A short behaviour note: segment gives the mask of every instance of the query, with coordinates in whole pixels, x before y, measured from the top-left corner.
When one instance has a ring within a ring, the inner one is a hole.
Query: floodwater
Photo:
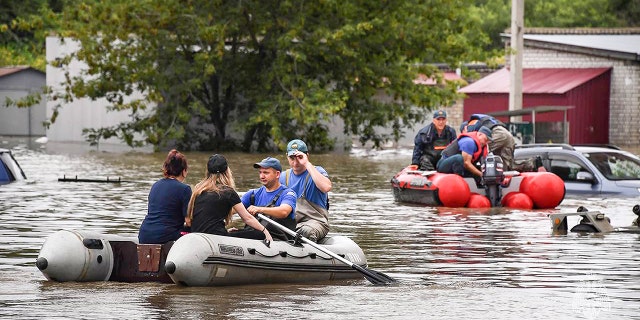
[[[331,176],[334,187],[330,195],[333,232],[349,236],[360,245],[368,258],[369,268],[397,278],[398,284],[376,287],[365,280],[304,284],[258,285],[215,288],[197,288],[155,283],[58,283],[46,281],[34,264],[38,252],[46,237],[61,229],[77,229],[134,237],[146,211],[147,192],[154,181],[161,177],[161,164],[165,155],[139,151],[95,149],[71,144],[40,145],[28,139],[0,139],[0,148],[11,148],[27,176],[28,180],[0,186],[0,318],[23,319],[175,319],[198,318],[225,319],[509,319],[637,319],[640,302],[640,234],[616,232],[600,235],[552,235],[548,214],[554,212],[575,212],[579,206],[605,213],[616,227],[629,227],[635,217],[631,209],[640,199],[600,197],[565,199],[556,210],[530,211],[500,209],[480,210],[425,207],[395,203],[390,186],[389,179],[410,161],[410,150],[347,154],[311,155],[312,162],[325,167]],[[268,154],[228,153],[228,157],[240,192],[259,185],[256,171],[250,166]],[[190,167],[187,183],[194,185],[203,175],[208,153],[187,153]],[[120,178],[127,181],[119,184],[105,183],[58,182],[59,177]],[[274,155],[283,161],[285,155]]]

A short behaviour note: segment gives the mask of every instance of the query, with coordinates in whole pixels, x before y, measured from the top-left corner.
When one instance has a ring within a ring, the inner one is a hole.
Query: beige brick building
[[[612,67],[610,98],[609,143],[634,148],[640,148],[640,28],[616,29],[558,29],[533,28],[525,30],[524,37],[523,68],[593,68]],[[507,41],[508,48],[509,33],[502,35]]]

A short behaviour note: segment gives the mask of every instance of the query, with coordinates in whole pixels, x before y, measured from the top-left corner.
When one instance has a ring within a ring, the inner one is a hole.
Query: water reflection
[[[103,146],[99,151],[71,146],[39,145],[18,141],[0,146],[12,149],[29,180],[0,186],[0,285],[5,288],[0,297],[0,316],[16,318],[217,318],[226,319],[303,318],[307,319],[372,318],[382,319],[501,318],[557,319],[562,318],[633,318],[637,312],[637,298],[640,294],[640,269],[637,265],[640,234],[614,233],[602,235],[553,235],[547,214],[555,210],[533,211],[495,208],[483,209],[433,208],[397,203],[393,199],[389,179],[410,160],[410,151],[386,152],[363,156],[311,154],[311,162],[325,166],[335,186],[330,196],[333,231],[350,237],[364,249],[372,269],[383,272],[400,280],[396,286],[376,287],[364,280],[341,283],[292,284],[210,288],[192,288],[160,284],[83,283],[48,283],[33,264],[44,238],[61,229],[77,229],[128,236],[135,235],[146,211],[147,193],[153,182],[161,176],[160,167],[165,155],[145,151],[111,150]],[[628,227],[636,217],[630,210],[640,199],[620,199],[604,197],[576,198],[565,199],[558,210],[573,212],[582,204],[592,211],[601,211],[611,218],[614,227]],[[225,153],[241,191],[259,186],[257,172],[251,166],[267,154]],[[202,178],[209,153],[187,153],[190,169],[186,182],[193,185]],[[62,175],[90,178],[120,177],[130,182],[117,184],[101,183],[57,182]],[[269,154],[284,161],[284,154]]]

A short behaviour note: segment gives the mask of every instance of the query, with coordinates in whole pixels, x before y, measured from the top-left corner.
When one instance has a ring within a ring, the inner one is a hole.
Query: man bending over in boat
[[[191,232],[197,232],[228,236],[272,241],[273,239],[268,230],[260,224],[260,222],[247,211],[241,201],[239,196],[235,190],[235,183],[230,169],[225,158],[221,155],[215,154],[209,158],[205,178],[194,187],[194,192],[190,199],[188,208],[187,225],[191,227]],[[226,228],[235,210],[244,222],[253,228],[229,233]]]
[[[482,178],[482,173],[474,164],[488,155],[487,144],[491,140],[491,130],[486,127],[481,127],[478,131],[461,133],[458,138],[443,150],[441,159],[437,165],[437,171],[443,173],[454,173],[465,177],[474,176],[480,179]]]
[[[476,131],[483,126],[489,129],[492,134],[492,139],[488,144],[488,148],[490,152],[501,157],[503,164],[504,171],[508,171],[513,170],[515,166],[514,161],[514,157],[515,141],[513,136],[504,123],[494,117],[484,114],[473,114],[466,129],[469,132]]]
[[[320,166],[314,166],[309,160],[308,148],[305,142],[298,139],[294,139],[289,142],[287,146],[287,155],[289,164],[291,168],[286,170],[285,174],[280,176],[280,182],[294,190],[298,197],[296,211],[297,232],[303,236],[311,240],[316,242],[325,237],[329,230],[328,213],[329,206],[328,193],[332,188],[332,184],[325,169]]]
[[[253,164],[254,168],[259,169],[259,177],[262,184],[260,188],[250,190],[243,195],[241,200],[249,213],[253,215],[260,213],[265,214],[280,224],[292,230],[295,230],[296,222],[295,223],[296,194],[293,190],[282,185],[279,180],[281,174],[282,168],[279,160],[271,157],[267,157],[260,162]],[[275,239],[288,240],[289,236],[277,227],[270,225],[265,220],[263,223]]]

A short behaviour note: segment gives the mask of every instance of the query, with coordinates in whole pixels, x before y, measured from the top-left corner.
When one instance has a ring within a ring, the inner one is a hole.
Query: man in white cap
[[[308,148],[305,142],[299,139],[294,139],[289,142],[287,146],[287,158],[291,168],[285,171],[285,174],[280,176],[280,181],[283,185],[287,186],[295,191],[298,197],[296,204],[296,211],[297,231],[303,236],[316,242],[325,237],[329,230],[328,211],[329,206],[328,197],[328,192],[332,189],[332,184],[325,169],[320,166],[314,166],[309,160]]]

